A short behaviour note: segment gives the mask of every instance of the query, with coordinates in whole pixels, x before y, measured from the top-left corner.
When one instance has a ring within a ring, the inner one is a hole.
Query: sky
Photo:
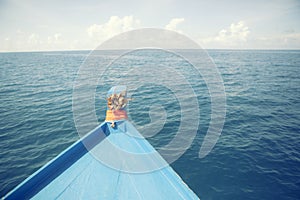
[[[128,0],[124,1],[108,0],[87,0],[83,1],[71,0],[0,0],[0,52],[37,51],[80,50],[92,50],[106,40],[122,32],[140,28],[162,28],[176,31],[189,37],[205,49],[300,49],[300,0],[253,0],[249,1],[233,0],[153,0],[149,1],[141,0]]]

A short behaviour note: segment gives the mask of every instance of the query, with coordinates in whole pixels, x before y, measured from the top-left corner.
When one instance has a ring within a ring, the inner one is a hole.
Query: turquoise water
[[[242,51],[218,50],[208,50],[209,54],[214,60],[222,75],[225,87],[227,99],[227,113],[223,132],[212,152],[206,158],[198,159],[198,152],[209,125],[210,103],[209,95],[204,81],[200,78],[192,80],[194,89],[197,94],[201,111],[199,131],[192,145],[181,158],[174,162],[172,166],[175,170],[198,196],[203,199],[298,199],[300,195],[300,122],[300,51],[286,51],[246,50]],[[79,139],[73,119],[72,106],[72,97],[73,85],[77,71],[89,52],[85,51],[68,52],[6,53],[0,53],[1,84],[0,94],[0,196],[2,196],[74,142]],[[153,101],[149,96],[155,92],[158,102],[167,107],[167,121],[162,131],[148,139],[153,146],[158,148],[168,143],[174,135],[174,131],[180,123],[179,105],[169,89],[161,87],[152,87],[145,85],[139,89],[134,96],[134,101],[128,106],[132,112],[131,119],[136,125],[142,125],[150,122],[147,110]],[[97,88],[96,111],[99,122],[104,119],[105,101],[100,95],[108,90],[110,86]],[[138,55],[138,60],[149,60],[149,51],[146,56],[143,52]]]

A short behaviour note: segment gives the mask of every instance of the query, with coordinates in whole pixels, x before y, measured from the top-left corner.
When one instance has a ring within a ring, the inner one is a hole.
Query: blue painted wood
[[[92,131],[85,137],[81,140],[78,141],[71,146],[39,170],[29,177],[13,190],[5,196],[4,195],[3,199],[12,200],[29,199],[36,194],[46,186],[67,169],[74,163],[84,155],[91,149],[105,138],[109,134],[106,123],[104,123]]]

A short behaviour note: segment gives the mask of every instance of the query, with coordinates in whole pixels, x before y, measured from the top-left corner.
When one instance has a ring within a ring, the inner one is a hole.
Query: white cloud
[[[105,41],[107,39],[122,32],[132,30],[132,29],[140,27],[140,20],[136,19],[132,16],[126,16],[122,18],[121,18],[117,16],[111,16],[109,20],[105,23],[100,25],[96,24],[91,25],[87,30],[89,37],[99,42]]]
[[[56,33],[54,36],[55,41],[59,41],[61,39],[62,35],[60,33]]]
[[[43,37],[36,33],[26,33],[19,30],[17,31],[16,32],[16,39],[13,40],[9,37],[5,38],[2,42],[0,39],[0,52],[2,51],[6,52],[7,51],[36,51],[55,50],[65,50],[72,49],[70,44],[71,42],[63,38],[62,34],[61,33],[57,33],[50,36]]]
[[[28,38],[27,45],[24,45],[23,47],[24,49],[33,50],[56,50],[63,49],[68,42],[68,41],[63,40],[62,35],[61,33],[56,33],[53,35],[46,38],[43,38],[38,35],[39,34],[32,33]]]
[[[243,44],[247,42],[249,35],[250,32],[248,26],[242,21],[241,21],[237,23],[232,23],[227,29],[223,29],[219,32],[217,36],[205,38],[200,41],[203,43],[208,46],[212,45],[215,46],[221,46],[221,47],[225,46],[229,48],[232,47],[239,47],[243,46]]]
[[[239,21],[241,22],[238,22],[238,24],[231,24],[230,29],[230,38],[237,41],[247,41],[248,36],[250,32],[248,27],[245,25],[243,21]]]
[[[127,31],[140,27],[140,20],[136,19],[132,16],[125,16],[121,18],[117,16],[111,16],[107,22],[103,24],[96,24],[92,25],[86,30],[89,37],[85,38],[78,39],[74,38],[70,39],[63,37],[61,33],[56,33],[52,35],[45,36],[35,33],[27,33],[20,30],[17,30],[15,34],[16,35],[15,40],[0,39],[0,51],[23,51],[56,50],[81,49],[92,49],[101,42],[102,42],[111,37],[122,32]]]
[[[276,49],[299,49],[300,47],[300,33],[287,33],[280,35],[264,36],[258,37],[252,40],[251,43],[253,46],[253,48],[257,48]]]
[[[32,34],[28,37],[28,41],[27,41],[29,45],[36,45],[40,43],[41,43],[40,40],[40,39],[39,35],[32,33],[34,34]]]
[[[47,38],[47,42],[45,42],[49,45],[57,45],[65,42],[62,40],[62,35],[61,33],[57,33],[52,36],[48,36]]]
[[[291,31],[284,33],[278,33],[275,35],[257,35],[255,31],[252,31],[250,37],[250,32],[248,26],[242,21],[241,21],[237,23],[233,23],[226,29],[222,29],[216,36],[212,37],[201,38],[197,41],[201,44],[206,48],[239,48],[244,49],[242,48],[249,49],[300,49],[300,32]]]
[[[0,49],[0,53],[2,49],[4,50],[11,49],[13,47],[12,43],[12,39],[11,41],[10,37],[5,38],[2,42],[0,40],[0,44],[2,44]]]
[[[177,29],[177,26],[182,23],[184,22],[184,18],[173,18],[165,27],[165,29],[171,30],[179,32],[183,32],[182,31]]]
[[[22,30],[15,30],[14,34],[8,35],[4,35],[0,40],[0,51],[23,51],[56,50],[93,49],[97,45],[109,38],[124,31],[128,31],[135,28],[140,28],[142,22],[132,16],[127,16],[121,17],[115,16],[111,16],[104,24],[94,24],[87,28],[83,28],[78,36],[70,37],[64,33],[65,34],[58,33],[46,35],[41,32],[26,32]],[[213,36],[204,36],[197,41],[206,48],[236,48],[240,49],[244,48],[257,49],[300,49],[300,33],[292,29],[272,34],[260,35],[260,31],[255,29],[254,24],[250,33],[249,28],[245,22],[240,21],[237,23],[233,23],[227,27],[223,28]],[[184,18],[172,18],[164,28],[181,32],[178,28],[185,20]]]

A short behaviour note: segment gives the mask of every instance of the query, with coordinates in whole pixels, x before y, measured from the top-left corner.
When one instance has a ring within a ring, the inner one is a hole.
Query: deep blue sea
[[[214,61],[220,72],[223,79],[226,93],[226,118],[222,133],[214,149],[205,158],[199,159],[198,153],[204,137],[209,126],[211,111],[209,93],[204,81],[200,77],[191,76],[192,85],[199,101],[200,113],[200,125],[196,136],[190,148],[177,160],[171,165],[174,169],[197,195],[203,200],[218,199],[232,200],[237,199],[284,199],[295,200],[300,198],[300,51],[296,50],[208,50],[208,54]],[[58,52],[6,53],[0,53],[0,196],[4,195],[29,176],[73,143],[79,139],[73,118],[72,105],[73,86],[78,70],[90,52],[86,51]],[[139,127],[150,122],[148,111],[153,99],[166,107],[167,119],[163,129],[157,134],[147,139],[156,148],[162,146],[171,140],[180,122],[179,105],[172,93],[167,88],[144,85],[133,95],[134,99],[129,106],[131,113],[130,119]],[[95,104],[99,123],[104,120],[105,110],[105,93],[110,86],[98,87]],[[150,59],[152,63],[161,62],[156,53],[151,59],[151,51],[137,53],[130,62],[122,62],[125,67],[135,60],[141,65]],[[165,62],[173,62],[168,56],[160,54]],[[186,66],[182,65],[184,71]]]

